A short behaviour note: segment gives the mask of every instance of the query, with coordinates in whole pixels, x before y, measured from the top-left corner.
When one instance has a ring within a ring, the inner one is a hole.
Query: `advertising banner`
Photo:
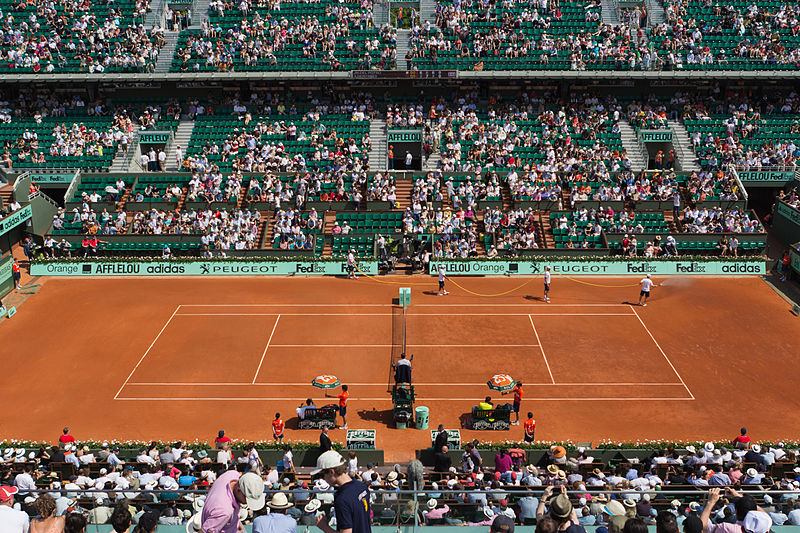
[[[101,261],[32,263],[31,274],[35,276],[244,276],[267,275],[342,275],[347,273],[346,261],[256,261],[197,261]],[[378,261],[362,261],[357,264],[365,274],[376,275],[378,270]]]
[[[671,130],[640,130],[639,135],[640,142],[670,142],[672,139],[672,134]]]
[[[662,260],[650,261],[646,260],[614,261],[549,261],[538,259],[511,261],[502,260],[440,261],[430,261],[429,273],[436,274],[440,264],[444,265],[446,276],[498,275],[542,275],[546,266],[550,266],[552,274],[569,276],[588,275],[638,275],[642,274],[665,275],[766,275],[766,264],[761,261],[702,261],[682,260],[668,261]]]
[[[15,227],[31,218],[32,214],[32,210],[30,205],[26,205],[15,212],[0,220],[0,235],[3,235]]]
[[[739,178],[744,185],[765,185],[770,184],[783,185],[793,180],[794,180],[794,173],[785,171],[747,171],[739,170],[738,173]]]

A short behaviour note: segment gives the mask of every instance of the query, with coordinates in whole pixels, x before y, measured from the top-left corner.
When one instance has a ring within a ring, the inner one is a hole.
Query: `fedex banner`
[[[31,275],[36,276],[244,276],[271,275],[341,275],[347,273],[346,261],[338,261],[202,261],[198,260],[193,262],[185,261],[176,262],[166,261],[100,261],[32,263],[31,268]],[[376,275],[378,270],[378,261],[360,261],[357,266],[366,274]]]
[[[539,259],[511,261],[502,260],[430,261],[429,274],[436,274],[440,264],[444,266],[445,273],[452,276],[497,275],[542,275],[546,266],[550,266],[552,274],[573,276],[582,275],[637,275],[642,274],[665,275],[766,275],[766,264],[762,261],[694,261],[690,260],[630,261],[544,261]]]

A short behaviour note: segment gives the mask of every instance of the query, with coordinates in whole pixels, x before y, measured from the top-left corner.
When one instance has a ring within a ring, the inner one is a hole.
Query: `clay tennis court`
[[[450,284],[451,295],[437,298],[431,277],[372,280],[276,278],[146,279],[41,279],[42,287],[5,326],[2,382],[5,406],[0,417],[7,436],[50,441],[67,424],[79,439],[209,439],[223,427],[232,438],[262,440],[271,438],[270,421],[277,410],[284,416],[289,440],[317,440],[318,430],[296,430],[295,408],[309,396],[319,405],[332,402],[309,384],[317,374],[334,374],[350,386],[349,428],[377,428],[377,444],[391,461],[411,458],[413,450],[430,446],[429,431],[393,429],[389,390],[391,363],[402,348],[402,311],[395,303],[399,286],[412,286],[412,304],[406,312],[406,351],[412,355],[417,404],[430,407],[431,426],[459,427],[461,418],[489,391],[485,381],[495,373],[508,373],[526,385],[522,410],[535,412],[538,439],[576,441],[729,438],[744,424],[756,439],[785,439],[794,432],[792,415],[797,409],[794,374],[800,355],[791,346],[800,331],[800,320],[789,312],[790,306],[760,278],[672,278],[655,290],[649,306],[637,307],[638,287],[605,287],[635,284],[638,278],[580,278],[594,286],[563,278],[554,279],[550,305],[541,301],[541,279],[459,278],[453,281],[472,292],[494,294],[520,288],[501,297],[477,296]],[[521,426],[503,432],[462,430],[462,437],[489,440],[522,439]],[[332,430],[333,439],[344,440],[343,430]],[[492,392],[496,402],[511,399]]]

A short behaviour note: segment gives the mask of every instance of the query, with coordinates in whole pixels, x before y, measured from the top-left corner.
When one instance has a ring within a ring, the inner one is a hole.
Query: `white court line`
[[[324,303],[310,304],[284,303],[268,304],[181,304],[182,307],[352,307],[356,306],[361,307],[394,307],[394,304],[362,303],[350,303],[344,304],[340,303],[328,304]],[[599,304],[595,303],[579,304],[536,304],[532,303],[518,304],[479,304],[465,303],[463,304],[413,304],[412,307],[523,307],[607,307],[618,306],[627,307],[629,304]]]
[[[278,314],[274,325],[271,333],[268,340],[260,361],[252,382],[253,384],[255,383],[261,368],[267,352],[269,348],[274,334],[281,316],[282,315]]]
[[[407,313],[407,316],[479,316],[483,317],[504,316],[614,316],[634,316],[629,313],[488,313]],[[178,316],[274,316],[280,314],[284,316],[335,316],[339,317],[358,316],[379,316],[390,317],[394,315],[387,313],[280,313],[275,312],[271,313],[179,313]]]
[[[136,397],[114,398],[118,400],[133,401],[175,401],[304,401],[308,397],[254,397],[250,398],[232,397]],[[643,397],[639,398],[613,397],[580,398],[568,397],[552,397],[532,398],[526,397],[525,401],[690,401],[694,398],[678,397]],[[475,398],[458,398],[446,397],[442,398],[432,397],[416,397],[421,401],[458,401],[475,402]],[[391,402],[389,395],[383,397],[367,398],[350,398],[351,400],[366,401],[382,401]]]
[[[246,382],[200,382],[186,383],[164,382],[129,382],[126,386],[309,386],[310,382],[260,382],[256,383]],[[661,383],[575,383],[533,383],[525,380],[526,386],[536,387],[537,386],[631,386],[635,385],[640,386],[683,386],[679,382]],[[486,386],[486,382],[470,383],[415,383],[413,385],[422,386],[458,387],[463,386]],[[348,385],[359,386],[380,386],[385,387],[385,383],[359,383],[347,382]]]
[[[137,363],[115,395],[114,399],[118,399],[119,394],[124,388],[132,376],[149,353],[153,347],[172,320],[178,312],[181,306],[179,304],[173,313],[161,329],[151,344],[145,352]]]
[[[528,315],[530,322],[531,326],[536,337],[537,342],[539,345],[542,356],[547,367],[548,372],[550,376],[552,383],[555,384],[555,382],[549,363],[547,359],[540,340],[531,315]]]
[[[276,348],[315,347],[330,348],[336,348],[340,347],[353,348],[390,348],[396,346],[392,344],[361,344],[357,345],[337,344],[277,344],[271,347]],[[451,344],[447,345],[437,344],[407,344],[406,347],[435,347],[439,348],[460,347],[537,347],[537,344]]]
[[[659,350],[670,366],[688,393],[691,397],[691,400],[694,400],[695,398],[681,376],[678,372],[673,364],[659,344],[649,329],[638,314],[634,307],[629,305],[634,314],[645,329],[650,337],[656,345]]]

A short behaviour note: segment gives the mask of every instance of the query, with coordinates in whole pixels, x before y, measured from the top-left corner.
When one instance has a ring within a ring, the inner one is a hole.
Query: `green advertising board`
[[[12,267],[13,263],[12,256],[8,254],[4,259],[0,260],[0,296],[3,296],[9,292],[14,288],[14,283],[12,275]]]
[[[392,143],[409,142],[421,142],[422,137],[421,134],[421,130],[388,130],[388,142]]]
[[[778,202],[776,209],[778,215],[782,216],[800,228],[800,211],[791,207],[787,204],[783,202]]]
[[[140,144],[163,144],[169,141],[170,136],[170,132],[139,132],[139,140]]]
[[[737,171],[738,176],[743,185],[768,186],[782,186],[795,179],[794,173],[790,171]]]
[[[790,264],[791,268],[796,272],[794,273],[800,274],[800,241],[790,247]]]
[[[639,135],[639,140],[646,143],[651,142],[672,142],[672,134],[671,130],[640,130]]]
[[[429,272],[432,276],[437,273],[440,264],[444,266],[446,276],[500,275],[542,275],[546,266],[550,266],[553,275],[578,276],[619,275],[642,275],[646,274],[663,275],[766,275],[766,266],[764,261],[743,261],[739,260],[725,261],[660,260],[620,261],[587,260],[583,261],[547,261],[536,258],[536,260],[476,260],[464,261],[458,260],[430,261]]]
[[[62,261],[32,263],[31,268],[31,275],[38,276],[247,276],[270,275],[341,275],[347,273],[345,261],[271,261],[267,260],[239,261],[235,260],[225,261],[198,261]],[[376,275],[378,270],[378,261],[362,261],[357,264],[365,274]]]
[[[41,174],[31,173],[31,178],[38,186],[43,187],[66,186],[71,184],[76,175],[76,171],[71,173],[39,173]]]
[[[0,235],[3,235],[20,224],[31,218],[32,214],[32,210],[30,205],[25,205],[25,206],[13,213],[0,220]]]
[[[461,439],[460,430],[457,429],[453,430],[445,430],[447,434],[448,438],[447,447],[452,450],[461,448]],[[431,446],[434,446],[436,438],[438,434],[438,430],[431,430]]]

